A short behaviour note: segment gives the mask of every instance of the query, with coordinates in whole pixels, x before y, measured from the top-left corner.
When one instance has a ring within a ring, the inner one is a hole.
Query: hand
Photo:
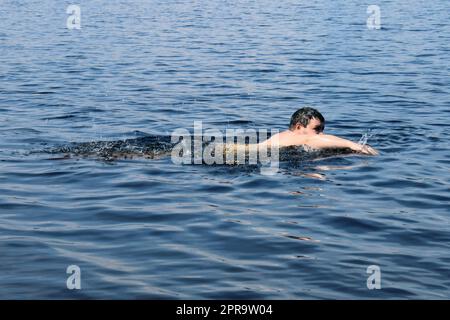
[[[360,150],[360,151],[362,154],[373,155],[379,155],[379,152],[375,149],[371,147],[368,145],[364,145]]]

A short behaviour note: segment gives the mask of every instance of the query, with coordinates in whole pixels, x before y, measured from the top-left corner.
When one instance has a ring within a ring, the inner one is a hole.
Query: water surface
[[[367,5],[356,1],[218,1],[78,1],[82,11],[81,30],[66,29],[68,1],[24,1],[2,0],[0,20],[0,298],[14,299],[97,298],[154,298],[373,299],[449,299],[450,231],[449,226],[450,146],[449,49],[450,37],[448,1],[380,1],[382,29],[367,30]],[[370,130],[369,143],[381,151],[378,157],[355,156],[314,157],[281,163],[277,175],[267,177],[251,166],[175,165],[169,157],[106,160],[94,157],[75,157],[53,161],[50,154],[36,152],[82,142],[117,141],[154,136],[169,136],[176,128],[192,128],[194,121],[203,121],[205,128],[267,128],[286,129],[291,113],[305,104],[316,106],[327,118],[326,132],[357,141]],[[74,292],[66,289],[66,266],[76,264],[82,269],[82,289]],[[382,273],[382,290],[368,290],[366,268],[378,264]]]

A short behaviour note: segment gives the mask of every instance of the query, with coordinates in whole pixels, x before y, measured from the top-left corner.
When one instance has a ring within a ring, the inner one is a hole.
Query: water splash
[[[149,158],[170,157],[172,150],[176,143],[171,143],[171,136],[147,136],[137,138],[112,141],[95,141],[80,143],[73,143],[61,146],[46,148],[47,149],[31,152],[34,153],[45,153],[54,155],[59,154],[63,155],[62,159],[69,157],[92,157],[104,160],[114,160],[123,158],[127,159],[138,158]],[[295,163],[328,157],[347,154],[351,153],[351,150],[343,149],[338,149],[316,150],[307,146],[291,146],[289,147],[283,147],[279,152],[279,160]],[[209,142],[203,142],[201,152],[203,153]],[[248,151],[245,151],[245,164],[249,155]],[[189,149],[187,151],[189,156],[194,156]],[[237,159],[235,164],[238,164]]]
[[[365,146],[370,138],[374,136],[376,134],[374,133],[373,133],[371,129],[368,129],[362,136],[359,141],[358,143],[363,146]]]

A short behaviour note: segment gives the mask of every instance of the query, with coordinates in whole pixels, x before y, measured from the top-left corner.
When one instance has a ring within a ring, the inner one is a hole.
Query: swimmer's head
[[[313,108],[309,107],[303,107],[295,112],[292,116],[290,123],[289,130],[294,131],[298,131],[302,134],[320,134],[324,131],[325,125],[325,120],[321,113],[317,110]]]

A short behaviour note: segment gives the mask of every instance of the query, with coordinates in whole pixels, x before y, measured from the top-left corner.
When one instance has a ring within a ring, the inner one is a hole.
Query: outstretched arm
[[[323,134],[316,135],[309,135],[305,140],[305,144],[314,148],[349,148],[354,151],[365,154],[372,155],[378,155],[378,151],[368,145],[362,145],[351,141],[346,139],[340,138],[336,136]]]

